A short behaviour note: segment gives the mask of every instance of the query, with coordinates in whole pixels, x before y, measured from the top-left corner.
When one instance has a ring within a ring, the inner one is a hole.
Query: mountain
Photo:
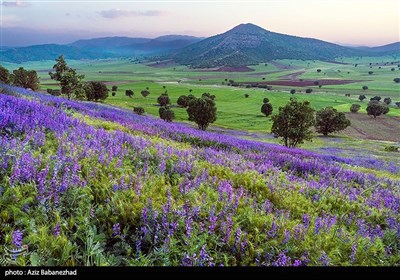
[[[381,46],[369,48],[373,51],[378,52],[393,52],[400,53],[400,42],[397,42],[393,43]]]
[[[26,47],[12,48],[7,48],[0,52],[0,61],[16,63],[20,63],[28,61],[49,60],[53,60],[62,54],[68,59],[88,59],[105,58],[110,57],[110,54],[106,52],[95,51],[91,50],[87,50],[71,46],[66,45],[48,44],[43,45],[38,45]]]
[[[99,38],[80,40],[74,42],[68,45],[81,48],[113,48],[125,46],[133,44],[140,44],[145,43],[151,40],[152,39],[146,38],[140,38],[120,37],[102,37],[104,38]]]
[[[241,66],[253,64],[275,59],[311,59],[330,60],[340,56],[344,56],[361,55],[363,51],[345,47],[315,39],[287,35],[271,32],[253,24],[248,23],[246,24],[241,24],[226,32],[203,40],[197,43],[191,45],[174,54],[172,58],[179,63],[199,67],[232,66]]]

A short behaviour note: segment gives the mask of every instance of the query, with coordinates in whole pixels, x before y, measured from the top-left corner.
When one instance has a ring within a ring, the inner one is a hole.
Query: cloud
[[[2,5],[6,7],[28,7],[29,5],[29,4],[21,0],[17,0],[15,1],[6,1],[2,2]]]
[[[132,11],[116,9],[112,9],[108,10],[104,10],[100,12],[101,16],[105,18],[114,19],[122,17],[126,17],[145,16],[163,16],[165,13],[162,11],[155,10],[139,11]]]

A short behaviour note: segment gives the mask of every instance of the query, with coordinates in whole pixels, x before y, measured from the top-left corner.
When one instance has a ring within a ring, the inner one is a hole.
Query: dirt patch
[[[274,85],[285,86],[302,87],[306,87],[315,86],[314,82],[316,81],[314,80],[302,80],[304,81],[296,80],[275,80],[277,81],[272,81],[258,82],[259,85]],[[363,82],[359,80],[351,80],[329,79],[325,79],[323,80],[318,80],[320,85],[324,86],[325,85],[337,85],[348,84],[358,82]],[[241,82],[241,84],[254,84],[254,82]]]
[[[357,138],[375,140],[389,141],[400,142],[400,117],[380,116],[375,119],[363,113],[346,113],[347,118],[351,121],[351,126],[347,128],[341,133],[352,137]]]
[[[282,76],[278,77],[281,79],[286,80],[292,80],[290,81],[298,80],[297,77],[305,73],[307,71],[300,71],[298,72],[297,72],[289,74]]]
[[[165,68],[174,66],[178,65],[175,61],[171,60],[165,60],[163,61],[159,61],[148,64],[145,65],[147,66],[157,68]]]
[[[255,70],[246,66],[230,67],[232,66],[224,66],[222,67],[217,68],[197,69],[194,71],[199,72],[251,72],[255,71]]]
[[[279,69],[288,69],[290,70],[299,69],[298,67],[290,65],[284,64],[274,61],[270,61],[269,63],[270,63]]]

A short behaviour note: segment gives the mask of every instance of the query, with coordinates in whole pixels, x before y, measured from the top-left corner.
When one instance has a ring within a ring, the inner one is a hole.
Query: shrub
[[[250,95],[246,93],[245,95],[244,93],[245,98],[248,98],[249,96]]]
[[[384,98],[383,102],[388,105],[390,105],[392,101],[390,97],[386,97],[388,98]]]
[[[397,102],[395,103],[398,108],[400,108],[400,102]]]
[[[158,104],[161,106],[165,106],[169,104],[170,104],[170,99],[168,95],[169,94],[164,93],[160,95],[157,99]]]
[[[177,103],[178,105],[184,108],[188,106],[188,102],[189,100],[187,96],[183,95],[182,95],[178,98]]]
[[[296,90],[295,89],[291,89],[290,92],[291,94],[295,94],[296,92]]]
[[[134,107],[133,110],[133,112],[139,115],[143,115],[145,111],[144,112],[144,108],[140,107]]]
[[[392,145],[390,146],[386,146],[384,149],[385,151],[390,152],[400,152],[400,148],[396,146],[392,146]]]
[[[150,93],[149,90],[145,89],[147,90],[142,90],[141,93],[142,96],[146,98]]]
[[[396,78],[392,80],[395,82],[396,83],[400,83],[400,78]]]
[[[117,91],[118,90],[118,86],[117,85],[113,85],[112,87],[112,91]]]
[[[361,106],[358,104],[352,104],[350,108],[350,111],[353,113],[357,113],[360,109]]]
[[[373,71],[369,71],[368,74],[371,75],[373,74]]]
[[[372,101],[375,100],[377,101],[380,101],[381,99],[381,97],[379,96],[375,96],[369,99]]]
[[[357,98],[361,101],[362,101],[367,98],[366,97],[365,95],[364,95],[359,95],[359,98]]]
[[[368,86],[364,85],[363,87],[362,85],[362,89],[365,90],[363,91],[368,90]]]
[[[87,101],[92,101],[105,100],[108,96],[109,89],[107,87],[104,83],[96,81],[91,81],[84,84],[84,89]]]
[[[271,115],[273,110],[273,108],[271,104],[269,103],[264,103],[261,108],[261,113],[262,113],[267,117]]]
[[[263,103],[269,103],[269,100],[266,96],[263,100]]]
[[[132,97],[134,94],[133,90],[126,90],[125,93],[125,95],[131,98],[132,98]]]
[[[116,94],[117,93],[113,91],[112,94],[112,96],[115,96]]]
[[[321,71],[321,69],[317,69],[317,72],[320,73]]]
[[[307,90],[306,88],[306,93],[312,93],[313,89],[309,88]]]
[[[160,118],[167,122],[172,122],[172,121],[175,117],[174,113],[169,107],[163,106],[164,107],[160,107],[159,112]]]

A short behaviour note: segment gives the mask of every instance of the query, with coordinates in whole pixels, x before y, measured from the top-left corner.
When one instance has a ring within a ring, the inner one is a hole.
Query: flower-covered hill
[[[0,222],[0,261],[2,265],[162,265],[226,266],[241,265],[292,266],[339,265],[395,265],[400,263],[400,169],[393,164],[375,161],[371,159],[363,161],[324,155],[218,134],[199,131],[177,123],[173,124],[95,103],[75,102],[18,88],[1,86],[0,103]]]

